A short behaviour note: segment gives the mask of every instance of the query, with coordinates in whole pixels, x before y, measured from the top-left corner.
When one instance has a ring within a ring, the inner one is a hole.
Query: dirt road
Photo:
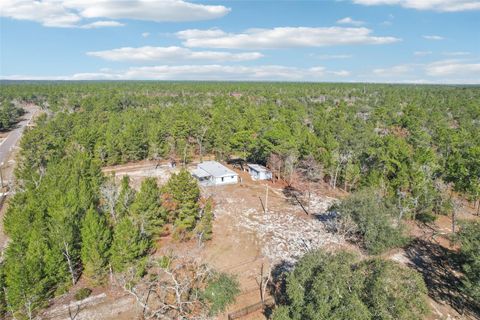
[[[8,159],[13,149],[19,141],[26,127],[30,122],[35,114],[38,110],[38,107],[30,107],[26,109],[26,114],[22,118],[22,119],[16,126],[0,144],[0,163],[5,163]]]

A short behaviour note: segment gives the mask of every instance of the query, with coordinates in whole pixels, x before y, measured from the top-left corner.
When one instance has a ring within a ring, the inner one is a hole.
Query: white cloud
[[[182,0],[163,0],[159,1],[153,0],[132,0],[128,1],[108,0],[70,0],[63,1],[63,5],[73,9],[78,10],[81,16],[87,18],[96,18],[105,17],[113,19],[127,19],[144,20],[161,22],[168,21],[172,22],[181,21],[192,21],[207,20],[221,17],[230,12],[230,9],[219,5],[205,5],[187,2]]]
[[[35,1],[13,0],[2,0],[0,3],[0,16],[7,17],[19,20],[24,20],[35,21],[41,23],[45,26],[52,27],[73,27],[82,19],[79,15],[66,9],[60,1]]]
[[[367,44],[387,44],[396,42],[402,40],[394,37],[380,37],[371,35],[372,30],[365,28],[323,27],[278,27],[271,29],[249,29],[242,33],[227,33],[219,29],[200,30],[196,29],[191,29],[177,32],[177,36],[183,40],[183,44],[188,47],[206,47],[217,48],[246,49],[304,47],[316,47],[340,45]]]
[[[373,70],[373,73],[378,76],[385,76],[392,77],[407,74],[413,70],[413,66],[411,65],[397,65],[387,68],[378,68]]]
[[[422,36],[424,39],[437,41],[444,40],[445,38],[441,36],[435,35],[424,35]]]
[[[106,60],[117,61],[134,61],[138,62],[167,60],[171,61],[178,60],[202,60],[225,61],[240,61],[255,60],[264,56],[258,52],[234,53],[219,51],[195,51],[185,48],[175,46],[165,47],[159,47],[145,46],[136,48],[130,47],[126,47],[102,51],[87,52],[87,55],[101,58]]]
[[[430,51],[415,51],[414,54],[416,56],[425,56],[430,55],[434,52]]]
[[[213,65],[184,65],[174,66],[166,65],[146,67],[132,67],[124,71],[112,71],[106,70],[98,72],[88,73],[78,73],[70,76],[60,77],[49,77],[27,76],[15,75],[4,77],[4,79],[19,80],[38,80],[42,79],[49,80],[141,80],[145,79],[154,80],[235,80],[258,81],[268,80],[271,81],[335,81],[351,74],[346,70],[330,71],[323,67],[301,68],[274,65],[256,66],[237,66],[219,65],[215,64]]]
[[[322,60],[327,60],[344,59],[348,59],[353,57],[353,55],[349,54],[312,54],[309,56]]]
[[[442,54],[446,56],[464,56],[471,55],[471,53],[469,52],[459,51],[455,51],[457,52],[443,52]]]
[[[472,63],[466,62],[459,60],[443,60],[428,64],[425,68],[426,73],[431,76],[440,77],[451,76],[476,79],[476,83],[480,81],[480,63]]]
[[[480,2],[477,0],[353,0],[354,3],[364,5],[370,6],[377,5],[398,5],[407,8],[419,10],[430,10],[442,12],[454,12],[476,10],[480,10]]]
[[[80,26],[80,28],[87,29],[91,29],[105,27],[119,27],[124,26],[124,24],[116,21],[97,21],[92,23],[91,23]]]
[[[365,24],[365,21],[355,20],[350,17],[346,17],[336,21],[339,24],[344,24],[356,26],[360,26]]]
[[[404,64],[381,68],[374,69],[369,73],[360,76],[361,81],[403,83],[426,83],[449,84],[480,84],[480,61],[475,62],[463,60],[443,60],[429,63],[417,64]]]
[[[148,32],[144,32],[140,35],[144,38],[146,38],[150,36],[151,34]]]
[[[213,19],[221,17],[230,12],[229,8],[218,5],[205,5],[193,3],[181,0],[163,0],[159,1],[151,0],[131,0],[127,1],[107,0],[45,0],[41,1],[27,0],[2,0],[0,3],[0,16],[20,20],[36,21],[47,27],[82,27],[78,24],[86,19],[97,19],[101,18],[145,20],[161,22],[166,21],[193,21]]]

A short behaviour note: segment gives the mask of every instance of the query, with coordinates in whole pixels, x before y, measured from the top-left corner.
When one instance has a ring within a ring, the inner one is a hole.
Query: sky
[[[262,1],[246,0],[227,1],[205,0],[45,0],[39,1],[17,0],[0,0],[0,79],[27,80],[235,80],[258,81],[359,82],[467,84],[480,84],[480,0],[266,0]]]

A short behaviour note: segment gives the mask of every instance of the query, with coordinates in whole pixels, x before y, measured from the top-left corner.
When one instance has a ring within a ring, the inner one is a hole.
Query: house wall
[[[257,172],[256,170],[250,169],[249,172],[252,178],[252,179],[257,180],[268,180],[272,178],[272,176],[271,172],[267,172],[263,171]]]
[[[272,173],[268,171],[269,172],[261,172],[260,175],[260,179],[264,180],[268,180],[272,178]]]
[[[218,185],[233,184],[238,183],[238,175],[232,175],[234,176],[217,177],[213,178],[213,183],[214,185]],[[223,181],[222,179],[223,177]]]

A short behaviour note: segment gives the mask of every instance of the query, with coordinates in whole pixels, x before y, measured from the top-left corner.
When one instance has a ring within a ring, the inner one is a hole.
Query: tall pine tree
[[[135,198],[135,190],[130,187],[130,179],[128,175],[124,175],[120,183],[120,189],[116,209],[116,213],[119,218],[121,218],[127,215],[131,205]]]
[[[139,227],[134,224],[128,217],[123,217],[116,225],[114,229],[113,241],[110,252],[110,262],[115,272],[123,272],[127,266],[145,255],[149,250],[151,243],[145,236],[141,234]]]
[[[200,190],[197,182],[190,174],[187,170],[183,169],[177,174],[173,174],[167,183],[164,187],[163,191],[167,196],[170,201],[174,202],[174,206],[169,206],[170,210],[170,219],[174,221],[175,227],[175,232],[176,236],[182,239],[188,237],[190,232],[194,229],[199,213],[199,207],[198,202],[200,195]]]
[[[81,258],[83,265],[85,275],[91,279],[94,283],[101,282],[105,275],[108,262],[109,249],[111,242],[111,233],[107,223],[105,217],[97,212],[91,207],[86,213],[85,217],[82,224],[81,235],[82,241],[81,254]]]
[[[142,181],[140,189],[135,198],[130,208],[132,216],[137,224],[139,225],[141,233],[146,235],[150,238],[153,238],[159,235],[165,222],[166,214],[165,210],[161,207],[160,192],[155,178],[148,178]]]

